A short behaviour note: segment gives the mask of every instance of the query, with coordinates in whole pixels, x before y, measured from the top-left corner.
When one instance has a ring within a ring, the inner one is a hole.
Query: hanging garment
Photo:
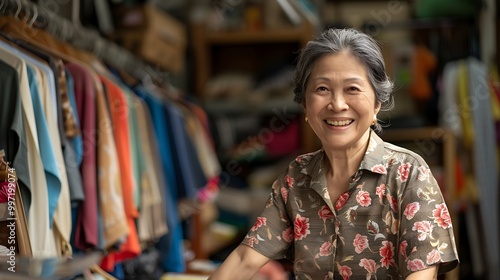
[[[23,116],[20,94],[19,76],[16,70],[8,64],[0,60],[0,88],[4,94],[0,94],[0,107],[1,111],[0,124],[0,148],[5,150],[7,160],[12,162],[12,166],[16,171],[26,213],[28,213],[31,202],[31,190],[27,151],[27,138]]]
[[[422,45],[417,45],[414,49],[413,58],[413,62],[412,81],[409,89],[410,93],[416,100],[421,101],[426,101],[432,99],[433,90],[430,81],[430,76],[437,66],[437,60],[432,52],[426,47]]]
[[[50,135],[52,147],[54,154],[56,167],[59,171],[60,189],[59,198],[57,198],[49,192],[49,207],[51,207],[51,201],[56,204],[53,214],[54,228],[54,232],[56,240],[57,251],[64,256],[68,256],[72,254],[72,249],[69,242],[71,233],[71,223],[72,225],[70,210],[69,182],[68,182],[66,166],[62,149],[61,139],[65,140],[65,138],[61,138],[59,134],[58,123],[53,112],[57,110],[55,106],[59,106],[53,97],[56,93],[50,89],[48,80],[52,78],[50,69],[44,64],[40,63],[36,60],[32,59],[29,56],[25,58],[36,66],[35,71],[38,70],[40,79],[38,78],[39,92],[43,106],[45,119],[46,119],[48,131]],[[51,208],[49,208],[49,218],[52,218]]]
[[[71,113],[65,112],[62,108],[68,107],[64,100],[65,90],[61,88],[67,85],[66,70],[61,68],[63,62],[40,49],[24,41],[12,38],[8,38],[13,40],[17,45],[32,54],[37,56],[48,64],[48,66],[45,65],[39,66],[48,77],[47,79],[48,89],[51,93],[55,91],[56,95],[51,95],[51,99],[56,109],[52,111],[57,119],[57,123],[59,131],[59,135],[61,143],[70,192],[71,200],[77,202],[83,200],[83,184],[79,170],[80,164],[75,162],[75,158],[73,150],[69,146],[70,138],[66,137],[68,132],[63,131],[63,117],[72,118],[71,122],[75,123],[76,115],[75,116],[76,109],[71,110]],[[76,135],[71,138],[81,138],[81,135]],[[73,114],[73,117],[69,117],[69,113]],[[75,129],[79,132],[79,126]],[[53,74],[57,72],[57,76]]]
[[[79,133],[72,138],[68,138],[66,145],[63,145],[64,158],[65,158],[67,174],[70,191],[71,207],[77,207],[84,199],[83,184],[83,180],[81,176],[80,171],[83,155],[83,146],[81,133]],[[66,82],[69,101],[72,108],[72,112],[77,112],[76,100],[75,99],[73,76],[65,69],[67,84]],[[77,115],[74,115],[74,120],[79,132],[80,132],[80,122]]]
[[[104,239],[103,248],[107,249],[120,242],[129,234],[129,230],[123,204],[123,200],[119,165],[117,152],[113,133],[112,126],[106,99],[104,92],[96,91],[97,130],[99,133],[99,145],[97,145],[97,158],[99,197],[99,207],[102,220]]]
[[[74,235],[75,237],[75,245],[78,249],[85,250],[95,248],[98,243],[97,206],[98,200],[97,201],[96,147],[96,129],[95,88],[93,83],[93,79],[89,71],[82,66],[75,63],[66,63],[66,68],[71,74],[74,80],[74,90],[78,117],[81,122],[81,130],[83,141],[83,155],[81,167],[81,172],[83,183],[85,199],[79,206]]]
[[[196,198],[199,189],[207,184],[207,179],[204,175],[194,147],[191,140],[188,135],[186,130],[186,126],[183,113],[179,107],[169,102],[165,102],[164,105],[167,112],[168,127],[170,130],[171,141],[172,154],[174,157],[174,167],[176,171],[176,174],[179,174],[177,184],[173,194],[179,199],[185,198],[190,199]]]
[[[0,59],[7,63],[16,69],[19,76],[20,92],[26,131],[28,163],[30,176],[30,186],[37,186],[31,189],[32,198],[28,220],[33,256],[38,257],[48,257],[57,255],[53,233],[50,231],[49,220],[47,183],[38,140],[39,136],[37,129],[34,109],[30,90],[26,63],[22,60],[0,47]]]
[[[69,242],[71,231],[71,220],[70,211],[69,190],[65,167],[60,143],[59,133],[56,120],[52,118],[53,105],[47,97],[50,93],[47,89],[40,91],[38,85],[44,84],[35,82],[35,70],[28,65],[28,74],[31,92],[35,110],[37,127],[39,133],[45,133],[39,139],[43,164],[46,171],[46,175],[48,191],[49,219],[49,226],[53,227],[53,233],[55,237],[55,245],[59,255],[68,256],[72,254],[72,250]]]
[[[47,182],[49,198],[49,225],[52,227],[55,208],[59,201],[59,197],[62,189],[67,190],[67,185],[66,172],[62,156],[61,147],[59,140],[59,133],[57,129],[57,122],[54,118],[53,112],[56,111],[53,107],[58,105],[55,102],[55,88],[48,87],[46,82],[52,81],[52,86],[54,77],[50,68],[35,58],[5,43],[0,41],[0,45],[11,52],[15,55],[25,60],[28,64],[28,72],[30,89],[32,94],[32,100],[37,103],[35,108],[41,108],[39,112],[40,118],[36,117],[37,125],[40,125],[39,130],[42,134],[45,145],[41,151],[45,169],[48,174],[47,178]]]
[[[168,232],[164,196],[162,192],[163,180],[157,164],[158,147],[153,130],[152,123],[149,111],[144,102],[136,96],[132,97],[137,121],[136,134],[139,138],[137,143],[143,167],[141,170],[141,206],[140,215],[137,222],[139,239],[143,244],[153,243]]]
[[[115,143],[118,155],[120,170],[120,174],[122,190],[123,202],[129,230],[129,233],[124,243],[120,246],[120,250],[116,253],[112,253],[105,257],[102,263],[102,267],[106,270],[110,271],[112,266],[113,261],[120,261],[138,256],[141,251],[136,229],[135,220],[138,216],[138,212],[134,204],[134,196],[136,186],[132,167],[128,117],[129,111],[126,98],[121,89],[113,82],[104,76],[100,76],[101,81],[105,87],[108,99]]]
[[[57,79],[59,91],[61,108],[62,114],[61,118],[63,123],[65,135],[69,138],[72,138],[80,134],[80,132],[70,100],[68,88],[68,82],[64,65],[63,61],[60,59],[56,59],[57,74]]]
[[[136,209],[140,212],[142,206],[141,203],[141,194],[142,190],[141,183],[141,179],[145,169],[145,163],[143,158],[144,154],[139,145],[139,135],[140,131],[137,122],[137,115],[136,111],[137,109],[133,99],[135,98],[131,92],[126,87],[122,85],[121,88],[127,103],[128,111],[128,116],[130,148],[131,164],[133,172],[133,177],[135,186],[134,192],[132,193],[134,205]]]
[[[213,178],[219,176],[221,171],[221,167],[218,159],[208,131],[200,119],[199,113],[190,110],[194,107],[189,104],[188,107],[181,106],[180,108],[184,117],[186,131],[190,140],[192,141],[197,156],[197,160],[200,164],[205,178]]]
[[[447,128],[453,133],[455,137],[460,138],[462,137],[462,125],[460,117],[459,108],[457,104],[458,80],[458,62],[450,62],[445,65],[443,72],[443,84],[439,99],[439,110],[440,114],[439,121],[440,126]]]
[[[0,245],[11,251],[13,246],[16,254],[25,257],[32,257],[31,245],[24,207],[19,186],[17,183],[18,179],[15,170],[4,159],[5,150],[0,150],[0,185],[1,191],[0,212],[0,216],[6,215],[6,217],[1,217],[0,222],[2,228],[0,228]],[[12,230],[12,222],[15,226],[15,231],[14,242],[12,242],[10,231]],[[15,210],[14,212],[8,210],[11,202],[14,202]],[[1,219],[6,218],[6,220]]]
[[[480,206],[485,236],[487,243],[486,250],[488,269],[488,279],[500,279],[500,241],[498,237],[500,236],[499,217],[500,212],[497,200],[499,196],[499,184],[498,163],[496,158],[495,127],[491,110],[491,94],[487,78],[487,68],[485,64],[474,58],[470,58],[463,62],[469,70],[468,81],[469,79],[469,100],[471,107],[471,118],[474,129],[474,144],[472,148],[473,152],[474,171],[478,187],[480,188]]]
[[[165,271],[178,272],[184,272],[186,269],[184,258],[183,232],[177,206],[178,204],[177,197],[173,195],[173,190],[176,186],[176,175],[174,169],[173,157],[171,153],[170,143],[171,143],[167,122],[166,110],[164,105],[164,101],[148,93],[146,89],[141,86],[133,88],[137,95],[145,100],[150,110],[153,122],[154,130],[159,146],[159,153],[161,161],[162,174],[165,178],[164,190],[167,221],[167,225],[169,230],[168,234],[162,237],[156,245],[160,253],[160,262],[162,267]]]

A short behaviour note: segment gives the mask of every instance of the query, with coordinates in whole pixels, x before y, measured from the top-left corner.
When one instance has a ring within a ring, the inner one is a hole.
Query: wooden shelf
[[[271,29],[267,29],[255,31],[239,30],[217,31],[207,29],[205,25],[201,23],[194,24],[191,29],[193,49],[196,63],[196,93],[202,101],[205,99],[203,95],[207,82],[213,75],[213,66],[218,62],[213,60],[211,51],[215,47],[225,46],[224,47],[251,45],[284,44],[296,43],[300,46],[304,45],[313,38],[314,33],[312,25],[306,21],[299,26],[292,26],[288,28]],[[244,57],[246,55],[242,53],[241,56]]]
[[[205,41],[209,44],[259,44],[263,43],[286,42],[299,42],[303,41],[305,37],[303,28],[296,28],[290,29],[279,29],[255,31],[207,31],[205,35]]]
[[[271,60],[281,56],[294,55],[298,49],[312,39],[315,34],[312,25],[305,21],[299,26],[291,26],[287,28],[271,29],[254,31],[238,30],[217,31],[208,29],[203,23],[197,23],[191,26],[192,43],[195,65],[195,82],[196,94],[203,103],[209,112],[220,114],[227,116],[233,114],[262,114],[273,112],[273,108],[287,108],[287,113],[294,113],[301,114],[301,107],[292,101],[274,100],[269,99],[261,104],[250,104],[235,100],[219,100],[215,103],[204,96],[207,84],[214,76],[223,71],[243,71],[255,74],[264,65]],[[193,224],[195,233],[191,241],[193,250],[198,259],[207,258],[208,254],[222,246],[224,241],[218,244],[203,245],[203,233],[207,233],[207,226],[200,217],[200,215],[195,215]],[[301,136],[304,149],[310,146],[312,132],[308,131]],[[302,128],[308,129],[307,123],[302,121]]]

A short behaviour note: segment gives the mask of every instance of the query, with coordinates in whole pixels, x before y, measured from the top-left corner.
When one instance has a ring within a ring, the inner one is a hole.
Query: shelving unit
[[[214,113],[228,117],[242,115],[263,115],[272,113],[273,108],[287,107],[289,111],[301,115],[300,107],[291,100],[287,101],[277,100],[268,100],[264,103],[257,106],[252,106],[238,100],[226,99],[219,99],[213,103],[206,95],[207,83],[218,74],[230,71],[241,71],[252,74],[257,74],[269,62],[282,57],[288,57],[295,58],[300,48],[313,38],[314,33],[312,25],[305,20],[299,25],[272,29],[252,30],[212,30],[200,23],[191,26],[193,52],[196,69],[194,79],[195,83],[194,88],[197,96],[206,109],[208,114]],[[204,251],[201,242],[205,239],[201,236],[206,229],[206,226],[198,215],[194,220],[195,234],[190,242],[197,258],[203,259],[208,257],[208,252]],[[313,147],[311,138],[313,134],[308,125],[302,120],[301,129],[301,135],[302,150],[309,150]]]
[[[196,24],[192,26],[192,39],[194,55],[197,67],[195,77],[196,87],[196,91],[199,97],[203,100],[203,95],[207,82],[214,75],[214,70],[221,69],[220,65],[222,61],[217,61],[214,57],[214,49],[219,48],[236,48],[240,49],[245,46],[252,46],[249,48],[260,47],[272,44],[276,44],[284,46],[292,44],[299,46],[303,45],[312,38],[313,32],[312,26],[306,22],[301,25],[296,27],[254,31],[238,30],[220,31],[210,30],[203,24]],[[239,57],[232,58],[244,61],[247,54],[241,53]],[[248,65],[244,65],[243,62],[238,62],[243,69],[248,69]],[[261,63],[263,61],[254,61]],[[293,50],[297,51],[297,47]],[[262,55],[267,55],[263,52]]]

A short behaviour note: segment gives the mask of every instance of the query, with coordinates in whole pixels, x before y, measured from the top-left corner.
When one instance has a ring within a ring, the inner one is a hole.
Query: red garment
[[[83,158],[81,166],[81,171],[85,198],[79,208],[75,231],[75,247],[79,249],[84,250],[95,248],[98,243],[98,213],[97,209],[98,203],[97,197],[96,156],[96,109],[94,80],[91,73],[83,66],[73,63],[66,63],[66,67],[73,77],[76,104],[82,132],[83,144]]]
[[[15,183],[10,183],[6,181],[7,182],[0,182],[0,203],[9,202],[9,196],[11,201],[14,198],[16,187]]]
[[[300,143],[299,142],[300,137],[299,132],[300,131],[299,124],[298,120],[292,120],[283,130],[279,131],[280,126],[277,124],[271,124],[276,127],[273,135],[268,142],[264,141],[266,148],[267,153],[269,157],[278,157],[288,155],[299,150]]]
[[[115,261],[121,261],[138,256],[141,252],[135,221],[139,214],[135,206],[134,201],[135,185],[133,177],[133,172],[129,134],[128,112],[128,107],[126,97],[120,87],[111,81],[104,77],[100,76],[101,81],[106,89],[109,105],[115,141],[118,157],[120,169],[122,188],[123,201],[129,229],[129,234],[118,252],[112,253],[105,257],[100,267],[108,271],[112,271]]]

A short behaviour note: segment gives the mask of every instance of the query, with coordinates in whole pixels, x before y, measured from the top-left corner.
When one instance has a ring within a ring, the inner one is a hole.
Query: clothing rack
[[[69,44],[78,49],[92,53],[105,63],[117,69],[121,69],[140,81],[147,82],[151,82],[162,85],[167,84],[165,72],[157,70],[124,48],[109,40],[104,38],[95,30],[89,29],[60,16],[52,11],[39,5],[26,0],[0,0],[0,16],[13,16],[28,23],[29,25],[46,31],[59,40]]]

